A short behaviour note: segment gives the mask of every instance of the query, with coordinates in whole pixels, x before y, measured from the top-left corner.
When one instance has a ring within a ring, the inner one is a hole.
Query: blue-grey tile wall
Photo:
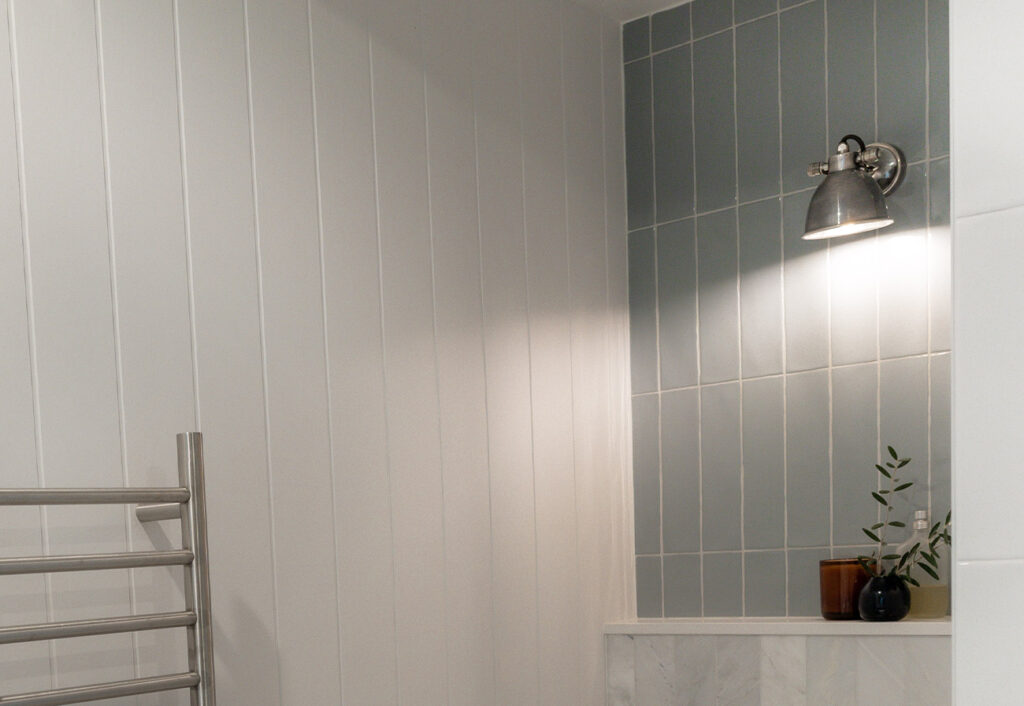
[[[865,548],[861,527],[874,521],[879,507],[868,493],[879,486],[873,467],[889,443],[914,460],[905,476],[917,483],[899,513],[927,507],[937,520],[950,504],[950,312],[948,0],[694,0],[627,23],[623,28],[627,179],[638,611],[641,617],[719,615],[812,615],[818,611],[817,563],[821,558],[856,555]],[[805,175],[806,163],[823,159],[845,133],[896,143],[911,161],[906,181],[888,202],[896,225],[876,233],[832,242],[801,240],[807,205],[818,180]]]

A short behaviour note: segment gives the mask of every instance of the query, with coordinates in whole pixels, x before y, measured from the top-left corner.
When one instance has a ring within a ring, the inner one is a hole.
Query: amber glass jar
[[[820,585],[820,601],[822,617],[831,620],[846,620],[859,619],[858,600],[861,590],[868,581],[869,576],[857,559],[834,559],[819,561]]]

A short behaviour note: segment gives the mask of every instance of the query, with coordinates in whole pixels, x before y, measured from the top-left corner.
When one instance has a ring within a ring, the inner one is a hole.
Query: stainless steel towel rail
[[[0,506],[19,505],[138,504],[135,513],[140,522],[180,519],[183,546],[180,550],[77,555],[0,558],[0,575],[179,565],[184,567],[185,610],[179,612],[35,624],[0,628],[0,645],[4,644],[179,627],[187,628],[189,672],[6,696],[0,695],[0,706],[57,706],[186,688],[190,690],[190,706],[216,706],[215,690],[202,437],[199,431],[177,434],[179,488],[0,489]]]

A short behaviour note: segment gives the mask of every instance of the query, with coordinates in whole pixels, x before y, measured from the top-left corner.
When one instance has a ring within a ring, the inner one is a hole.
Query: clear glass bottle
[[[940,618],[949,614],[948,555],[939,557],[938,581],[918,566],[911,570],[910,576],[918,581],[920,586],[908,584],[911,596],[910,611],[908,617],[912,619]],[[915,544],[920,543],[922,549],[928,550],[929,542],[929,526],[928,511],[919,509],[914,515],[913,532],[909,538],[898,547],[895,553],[902,554],[910,550]]]

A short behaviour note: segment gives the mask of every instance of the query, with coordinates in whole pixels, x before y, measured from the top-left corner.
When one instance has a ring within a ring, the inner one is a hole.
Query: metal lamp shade
[[[828,174],[813,194],[808,210],[803,238],[808,240],[829,238],[853,234],[885,227],[893,223],[888,214],[885,198],[879,185],[868,173],[859,169],[846,169]]]

